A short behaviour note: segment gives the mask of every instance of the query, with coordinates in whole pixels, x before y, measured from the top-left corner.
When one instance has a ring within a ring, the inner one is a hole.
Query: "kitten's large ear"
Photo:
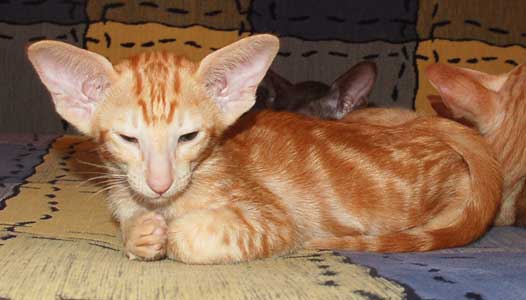
[[[425,72],[431,84],[436,88],[440,95],[440,98],[432,98],[431,104],[435,107],[443,107],[437,102],[441,100],[449,112],[445,112],[456,119],[464,118],[472,123],[483,133],[487,131],[492,125],[499,108],[498,96],[496,92],[501,87],[505,80],[503,76],[495,76],[472,70],[455,67],[442,64],[435,64],[428,66]],[[437,112],[441,114],[441,109]]]
[[[230,125],[240,116],[254,105],[256,89],[266,73],[279,49],[279,39],[272,35],[265,34],[248,37],[214,52],[210,54],[201,61],[197,74],[199,80],[204,83],[209,96],[216,102],[222,113],[222,117],[224,125]]]
[[[427,98],[431,106],[438,116],[453,120],[469,127],[474,127],[474,125],[469,121],[463,117],[461,116],[457,116],[446,104],[439,95],[428,95]]]
[[[54,41],[40,41],[29,46],[27,51],[29,59],[36,70],[40,78],[51,94],[57,112],[66,120],[83,132],[89,134],[92,126],[92,117],[97,105],[105,98],[106,93],[116,78],[116,74],[110,62],[102,56],[73,46],[65,43]]]
[[[367,97],[370,93],[377,77],[377,71],[376,64],[372,62],[361,62],[354,66],[336,80],[332,85],[326,101],[336,101],[337,115],[342,117],[346,115],[350,112],[358,108],[367,106]]]

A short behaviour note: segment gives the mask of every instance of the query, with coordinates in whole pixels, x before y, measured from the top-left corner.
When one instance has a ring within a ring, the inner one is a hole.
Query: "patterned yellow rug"
[[[120,242],[116,235],[118,229],[105,208],[104,193],[97,193],[101,188],[86,181],[92,175],[84,173],[98,170],[81,162],[97,163],[94,146],[88,139],[74,136],[66,136],[56,140],[35,170],[3,203],[4,207],[0,211],[0,226],[2,233],[0,244],[0,299],[240,299],[400,299],[415,298],[411,291],[402,285],[379,276],[367,268],[353,263],[349,258],[330,251],[305,251],[287,256],[234,265],[206,266],[187,265],[172,261],[146,262],[129,261],[120,250]]]

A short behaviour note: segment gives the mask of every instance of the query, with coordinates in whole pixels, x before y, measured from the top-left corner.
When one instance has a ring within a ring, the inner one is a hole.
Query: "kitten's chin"
[[[142,193],[138,191],[133,191],[136,195],[136,197],[134,197],[134,200],[143,206],[149,207],[153,209],[154,208],[162,207],[168,205],[170,201],[174,200],[173,196],[157,195],[156,196],[143,193]]]
[[[172,198],[170,197],[161,196],[153,197],[149,196],[141,195],[141,202],[142,202],[147,205],[159,206],[163,206],[167,204]]]

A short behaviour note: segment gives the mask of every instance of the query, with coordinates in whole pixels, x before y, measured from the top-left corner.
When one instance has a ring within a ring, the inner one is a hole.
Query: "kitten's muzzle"
[[[169,190],[173,182],[172,178],[156,178],[148,177],[147,179],[147,183],[151,190],[160,195],[160,196]]]
[[[150,189],[161,196],[168,191],[173,183],[172,168],[169,160],[163,157],[159,156],[153,156],[149,159],[146,177],[146,182]]]

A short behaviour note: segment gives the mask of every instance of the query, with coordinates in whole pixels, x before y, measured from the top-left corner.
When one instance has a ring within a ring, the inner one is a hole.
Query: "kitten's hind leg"
[[[195,210],[173,220],[168,226],[168,235],[167,254],[169,258],[187,263],[200,264],[210,264],[231,263],[268,257],[284,253],[292,250],[296,247],[297,241],[296,233],[288,216],[279,210],[267,207],[261,208],[256,206],[252,207],[238,204],[214,209],[201,209]]]

